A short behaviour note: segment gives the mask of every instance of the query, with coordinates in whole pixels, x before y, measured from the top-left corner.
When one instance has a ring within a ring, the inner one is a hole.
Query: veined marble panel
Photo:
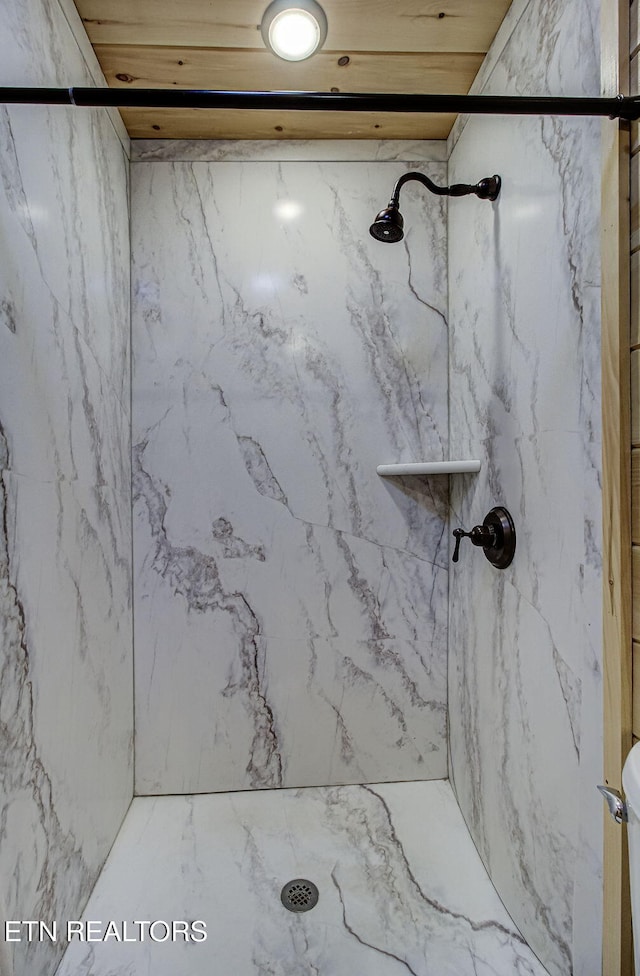
[[[452,775],[463,814],[496,887],[527,940],[554,976],[600,972],[602,913],[602,806],[595,788],[602,775],[600,282],[599,245],[600,122],[592,119],[468,119],[450,162],[450,180],[462,179],[472,158],[481,171],[501,173],[504,189],[494,205],[449,206],[451,442],[452,455],[478,455],[484,464],[478,478],[457,478],[452,491],[453,522],[470,528],[495,504],[505,504],[515,519],[518,542],[513,565],[500,574],[468,546],[451,577],[449,702]],[[599,4],[556,0],[531,0],[490,73],[485,90],[531,93],[597,94]]]
[[[226,161],[230,162],[249,161],[304,161],[308,162],[335,161],[396,161],[404,165],[409,161],[421,163],[430,162],[446,162],[448,155],[445,140],[293,140],[148,140],[138,139],[131,142],[131,159],[138,161]]]
[[[66,314],[88,345],[123,406],[129,404],[129,337],[128,304],[129,298],[128,159],[104,110],[21,105],[0,108],[0,141],[3,156],[2,185],[7,201],[7,221],[3,229],[4,248],[15,281],[3,291],[3,313],[10,318],[12,305],[21,305],[26,280],[41,279],[59,316]],[[0,77],[3,85],[93,85],[92,74],[82,59],[66,19],[56,0],[24,4],[10,0],[2,9],[3,36],[8,39],[2,50]]]
[[[161,163],[133,165],[135,527],[137,792],[197,791],[437,776],[446,774],[446,480],[435,478],[389,484],[375,475],[378,462],[447,457],[447,371],[445,206],[440,198],[406,189],[407,247],[387,248],[370,238],[368,228],[404,167],[387,163],[263,163]],[[305,717],[318,738],[305,761],[299,735]],[[425,166],[433,179],[447,181],[442,163]],[[376,750],[371,747],[371,707],[378,717]]]
[[[6,366],[0,388],[0,416],[9,446],[11,466],[16,473],[48,482],[62,480],[109,486],[118,492],[130,492],[129,423],[129,257],[126,159],[107,118],[96,115],[71,115],[72,111],[22,106],[0,109],[0,138],[3,150],[1,191],[3,259],[0,268],[0,354]],[[24,5],[4,9],[14,33],[24,38],[33,25],[23,24],[21,33],[13,22]]]
[[[0,254],[0,505],[0,625],[4,655],[0,677],[0,721],[3,731],[3,769],[0,787],[0,914],[3,919],[44,918],[51,913],[69,918],[81,911],[122,820],[132,795],[132,682],[129,355],[129,259],[127,158],[106,112],[15,105],[0,109]],[[92,85],[93,79],[57,0],[29,3],[8,0],[0,14],[1,81],[6,85]],[[0,970],[4,976],[51,976],[63,947],[44,943],[16,944],[0,941]]]
[[[132,684],[130,612],[129,499],[106,488],[91,488],[63,483],[45,484],[4,472],[1,492],[4,531],[0,556],[1,623],[4,658],[1,674],[3,739],[2,818],[0,841],[1,915],[6,919],[71,917],[83,907],[129,802],[131,791]],[[56,948],[44,943],[8,945],[2,941],[2,953],[14,952],[14,959],[0,954],[3,974],[50,974]]]
[[[209,796],[136,798],[88,905],[85,918],[99,921],[104,932],[109,921],[129,921],[129,934],[134,933],[133,919],[204,921],[207,937],[204,942],[164,941],[116,941],[115,937],[93,944],[74,941],[68,948],[57,976],[172,976],[180,971],[199,976],[216,972],[309,976],[313,974],[391,976],[402,973],[430,976],[548,976],[518,933],[491,885],[464,824],[448,782],[439,781]],[[319,903],[307,913],[291,914],[280,903],[280,888],[294,878],[308,878],[319,887]],[[154,934],[162,938],[164,927],[155,925]]]
[[[82,324],[63,309],[42,277],[38,256],[31,242],[16,229],[12,214],[6,212],[7,198],[0,193],[4,227],[11,232],[13,243],[0,267],[0,287],[5,297],[0,307],[0,356],[5,366],[0,387],[0,416],[9,448],[8,461],[14,473],[46,483],[62,481],[90,486],[107,486],[120,493],[130,495],[129,406],[124,397],[126,363],[122,363],[117,390],[82,333]]]

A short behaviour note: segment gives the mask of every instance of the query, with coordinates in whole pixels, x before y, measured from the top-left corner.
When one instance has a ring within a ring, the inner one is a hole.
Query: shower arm
[[[437,185],[427,176],[419,172],[410,172],[402,175],[395,184],[389,204],[390,208],[399,209],[399,198],[401,189],[404,184],[412,180],[420,182],[436,195],[447,195],[456,197],[473,194],[483,199],[496,200],[500,189],[500,176],[484,178],[474,185],[460,183],[442,187]]]

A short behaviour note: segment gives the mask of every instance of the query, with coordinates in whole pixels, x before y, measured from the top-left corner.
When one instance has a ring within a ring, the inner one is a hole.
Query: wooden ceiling
[[[264,48],[259,25],[269,0],[74,0],[110,87],[168,87],[237,90],[287,90],[466,94],[512,0],[321,0],[329,22],[325,48],[306,62],[283,62]],[[455,116],[400,113],[198,110],[138,108],[120,110],[131,138],[220,139],[439,139],[447,137]]]

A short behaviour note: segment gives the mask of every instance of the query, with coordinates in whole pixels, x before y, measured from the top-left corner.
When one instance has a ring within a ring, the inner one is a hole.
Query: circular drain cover
[[[283,886],[281,893],[281,901],[285,908],[293,912],[304,912],[310,910],[317,904],[319,897],[319,892],[317,886],[311,881],[304,879],[294,879]]]

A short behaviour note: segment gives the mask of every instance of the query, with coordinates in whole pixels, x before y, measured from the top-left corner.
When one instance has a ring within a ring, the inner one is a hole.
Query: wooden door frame
[[[628,123],[605,121],[602,127],[602,205],[601,216],[602,268],[602,360],[603,654],[604,711],[604,777],[607,784],[622,792],[622,766],[632,743],[632,689],[631,508],[630,341],[630,140]],[[605,815],[603,885],[604,899],[602,976],[632,976],[633,966],[626,829]],[[602,95],[628,94],[629,87],[629,0],[601,0],[601,61]]]

